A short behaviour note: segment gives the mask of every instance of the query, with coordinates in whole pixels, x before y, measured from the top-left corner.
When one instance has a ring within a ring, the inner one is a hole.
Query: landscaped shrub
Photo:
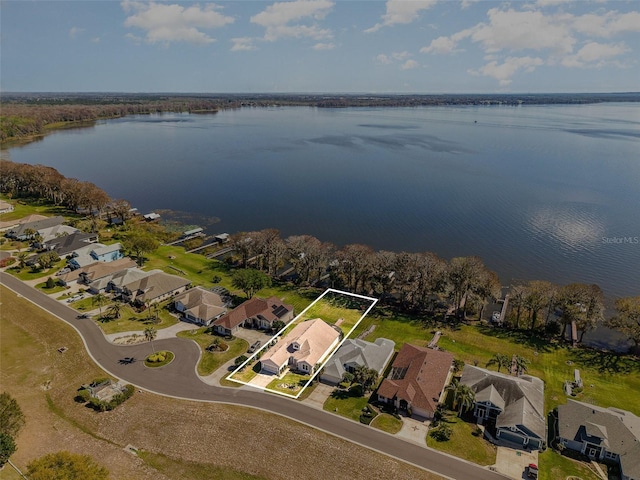
[[[16,259],[13,257],[8,257],[0,261],[0,268],[2,268],[11,265],[16,262]]]
[[[167,353],[165,352],[159,352],[149,356],[147,359],[150,363],[160,363],[166,361],[167,357]]]
[[[89,401],[90,399],[90,394],[88,390],[83,388],[78,391],[78,393],[75,398],[75,401],[79,403],[85,403]]]
[[[52,277],[48,277],[48,278],[46,281],[45,286],[47,289],[51,289],[55,287],[56,283],[55,281]]]
[[[446,424],[441,424],[438,428],[430,430],[429,435],[437,441],[440,442],[447,441],[450,439],[453,432],[452,428]]]
[[[248,358],[246,355],[241,355],[234,360],[234,365],[237,366],[238,366],[245,362]]]

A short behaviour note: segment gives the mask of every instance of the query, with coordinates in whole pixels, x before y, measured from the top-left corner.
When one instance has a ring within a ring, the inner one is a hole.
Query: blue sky
[[[1,2],[1,91],[231,92],[507,93],[512,92],[609,92],[640,91],[640,1],[544,0],[518,1],[460,0],[386,1],[328,0],[194,2],[110,0],[48,1],[9,0]]]

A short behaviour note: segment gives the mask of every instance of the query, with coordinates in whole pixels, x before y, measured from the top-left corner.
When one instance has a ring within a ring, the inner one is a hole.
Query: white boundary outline
[[[290,322],[272,337],[259,349],[233,371],[223,378],[230,381],[265,391],[278,394],[289,398],[298,399],[304,391],[319,373],[326,363],[330,360],[333,355],[350,336],[359,324],[375,305],[379,299],[331,288],[329,288],[318,297]],[[251,383],[231,378],[234,375],[247,365],[255,357],[271,343],[275,338],[280,336],[288,327],[300,319],[304,313],[330,292],[354,297],[370,301],[372,302],[348,333],[344,335],[343,339],[332,351],[315,371],[311,377],[298,393],[294,396],[283,392],[252,384]]]

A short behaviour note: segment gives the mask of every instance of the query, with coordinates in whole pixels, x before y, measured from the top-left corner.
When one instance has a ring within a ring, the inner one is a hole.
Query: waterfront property
[[[219,294],[200,287],[195,287],[181,294],[174,299],[174,306],[176,310],[182,314],[182,319],[200,325],[209,326],[216,320],[227,312],[227,303]]]
[[[384,338],[377,338],[374,343],[358,339],[348,339],[341,346],[332,356],[325,365],[320,380],[331,385],[336,385],[341,382],[345,373],[353,373],[355,369],[362,366],[377,371],[379,375],[383,373],[384,369],[394,353],[395,342]]]
[[[540,379],[531,375],[513,376],[469,365],[465,365],[460,383],[469,386],[475,394],[475,401],[473,414],[478,424],[485,425],[487,432],[499,442],[503,441],[509,444],[528,449],[541,450],[545,448],[546,436],[546,427],[544,407],[544,382]]]
[[[33,238],[35,234],[55,226],[62,225],[65,220],[63,216],[57,216],[53,217],[49,217],[39,220],[23,223],[9,229],[5,235],[10,238],[17,240],[25,240],[29,238]]]
[[[44,241],[42,247],[47,250],[57,253],[60,258],[64,258],[73,254],[77,250],[86,247],[89,243],[98,243],[98,234],[94,233],[85,233],[76,230],[76,231],[70,234],[55,237],[48,240]]]
[[[568,400],[566,404],[557,407],[557,441],[567,449],[577,451],[594,460],[619,464],[622,480],[640,480],[640,418],[628,411],[612,408],[604,408],[572,400]]]
[[[300,323],[293,328],[285,337],[281,338],[277,344],[265,352],[260,359],[262,371],[277,375],[284,373],[287,368],[305,374],[312,374],[315,370],[317,365],[321,363],[338,343],[342,335],[340,330],[328,324],[321,319],[317,318]]]
[[[123,258],[122,247],[120,243],[116,243],[111,245],[104,245],[99,243],[95,243],[75,250],[68,262],[71,267],[75,269],[84,267],[98,261],[103,262],[109,262]]]
[[[8,213],[13,211],[14,209],[13,205],[10,203],[3,200],[0,200],[0,214]]]
[[[155,271],[148,275],[123,285],[122,290],[122,294],[123,300],[140,306],[153,304],[184,292],[191,283],[190,280],[174,275],[167,274],[161,271]]]
[[[136,263],[128,257],[123,258],[112,262],[95,262],[83,268],[71,272],[65,275],[71,275],[77,272],[78,282],[87,285],[90,293],[96,294],[106,291],[113,276],[119,272],[136,267]]]
[[[444,400],[445,388],[452,376],[453,355],[449,353],[404,343],[393,363],[391,371],[378,388],[377,397],[379,402],[392,406],[410,415],[429,419],[433,417],[439,403]]]
[[[242,326],[247,328],[268,329],[272,328],[274,321],[279,320],[286,324],[293,320],[294,316],[294,310],[292,305],[285,304],[276,297],[271,297],[265,300],[255,297],[246,301],[231,311],[216,320],[213,324],[214,331],[219,334],[224,335],[232,335]]]

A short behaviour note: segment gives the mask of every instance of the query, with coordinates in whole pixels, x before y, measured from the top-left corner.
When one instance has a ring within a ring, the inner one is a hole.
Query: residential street
[[[207,385],[195,374],[200,352],[195,342],[178,338],[155,340],[154,345],[155,350],[166,349],[175,353],[175,361],[161,369],[151,369],[144,367],[143,360],[152,351],[149,343],[127,346],[120,346],[109,343],[98,326],[89,319],[77,319],[76,311],[36,290],[10,275],[2,272],[0,278],[2,284],[73,326],[80,334],[91,357],[110,374],[143,389],[164,395],[193,400],[227,403],[256,408],[285,416],[318,429],[450,478],[461,480],[499,480],[507,478],[497,473],[462,460],[401,439],[372,428],[306,405],[301,402],[247,388],[231,388]],[[126,357],[133,357],[136,361],[129,364],[119,362]]]

